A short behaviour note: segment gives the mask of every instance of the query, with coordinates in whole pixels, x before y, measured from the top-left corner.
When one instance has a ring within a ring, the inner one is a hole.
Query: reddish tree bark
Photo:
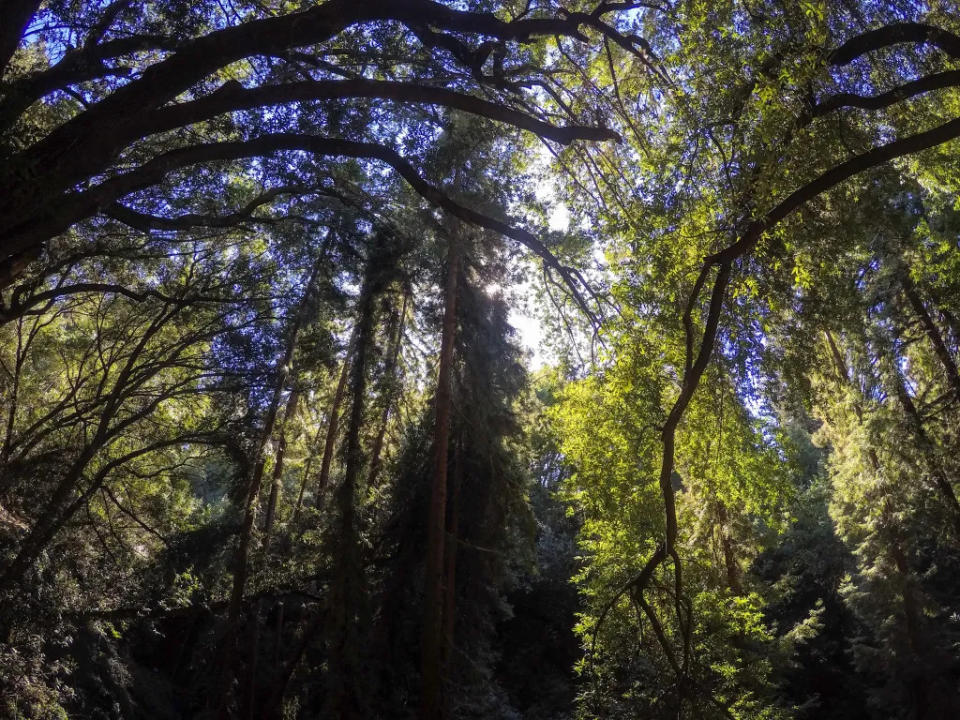
[[[428,533],[425,574],[424,615],[421,656],[422,685],[421,720],[440,720],[444,714],[443,691],[443,646],[444,572],[444,553],[446,529],[447,473],[451,407],[451,381],[457,318],[458,278],[460,262],[460,251],[457,241],[453,238],[448,251],[441,342],[435,405],[434,459],[428,522]]]

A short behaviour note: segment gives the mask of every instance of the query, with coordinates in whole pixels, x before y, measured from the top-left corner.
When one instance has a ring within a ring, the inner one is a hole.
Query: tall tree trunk
[[[336,445],[341,408],[350,374],[351,358],[357,338],[357,328],[355,328],[353,335],[348,345],[341,372],[331,406],[328,423],[321,468],[316,488],[315,505],[320,508],[323,494],[329,482],[329,476]]]
[[[263,552],[260,564],[260,571],[264,570],[269,562],[270,549],[283,470],[286,447],[286,429],[296,412],[300,392],[295,386],[290,392],[283,417],[277,429],[277,445],[272,472],[271,492],[268,501],[263,530]],[[248,661],[244,713],[248,720],[254,720],[256,701],[255,693],[260,640],[260,625],[263,612],[264,598],[260,597],[256,600],[249,626]]]
[[[460,251],[456,239],[452,239],[448,251],[441,343],[436,394],[433,472],[428,519],[428,533],[425,572],[424,615],[421,655],[422,685],[421,720],[440,720],[443,716],[443,629],[444,583],[444,543],[446,531],[447,474],[451,405],[451,382],[456,324],[457,287],[460,261]]]
[[[395,322],[396,330],[392,345],[384,371],[385,394],[381,416],[376,437],[371,452],[371,457],[367,484],[370,488],[375,486],[381,467],[381,457],[390,415],[396,396],[396,375],[399,362],[399,355],[402,344],[403,335],[408,299],[408,294],[404,291],[401,308]]]
[[[276,380],[256,450],[254,468],[248,481],[238,547],[235,558],[235,568],[225,631],[221,642],[217,665],[221,670],[218,717],[225,718],[229,716],[231,689],[238,655],[233,647],[237,640],[237,633],[249,571],[249,559],[260,493],[265,467],[265,449],[274,433],[281,402],[287,383],[299,333],[306,320],[306,312],[321,265],[322,254],[314,263],[302,297],[289,326],[283,353],[276,365]]]
[[[287,428],[296,413],[299,400],[299,391],[295,386],[290,392],[282,421],[277,432],[275,457],[272,472],[271,490],[268,502],[264,525],[264,546],[268,553],[274,527],[281,488],[285,457],[287,448]]]
[[[739,595],[743,593],[742,583],[740,577],[740,569],[737,563],[732,534],[728,525],[729,520],[726,506],[721,502],[717,502],[717,518],[720,524],[720,540],[728,586],[734,594]]]
[[[363,463],[361,432],[364,417],[367,365],[374,334],[374,301],[378,294],[385,275],[379,259],[371,258],[360,294],[354,357],[350,372],[350,413],[344,441],[344,475],[334,497],[337,514],[332,545],[334,555],[330,588],[329,639],[327,687],[323,716],[343,720],[359,720],[365,717],[362,687],[367,678],[360,661],[361,642],[360,629],[363,621],[364,589],[356,501]]]
[[[316,432],[312,440],[309,445],[309,451],[307,459],[303,469],[296,502],[290,523],[293,528],[299,528],[305,490],[310,477],[310,473],[317,456],[315,450],[319,442],[323,429],[323,425],[318,425]]]
[[[936,355],[942,366],[948,383],[959,402],[960,400],[960,373],[940,330],[927,309],[921,297],[908,272],[904,272],[902,280],[903,291],[913,311],[919,319]]]
[[[17,348],[12,381],[9,389],[7,402],[8,406],[6,424],[2,448],[0,448],[0,471],[5,466],[10,456],[16,418],[17,417],[20,381],[23,365],[26,359],[26,352],[24,345],[23,318],[17,321]],[[32,331],[27,342],[28,348],[34,334]],[[0,490],[6,489],[0,484]],[[0,483],[4,480],[0,475]]]
[[[445,552],[446,560],[444,588],[445,592],[444,615],[444,664],[449,668],[455,645],[456,613],[456,573],[459,538],[459,509],[462,480],[462,442],[458,441],[454,445],[453,470],[450,496],[447,511],[447,532]]]
[[[283,355],[277,364],[277,379],[264,422],[264,427],[255,452],[255,466],[248,483],[244,509],[244,516],[240,532],[240,541],[236,559],[236,566],[228,616],[229,622],[235,622],[239,614],[248,573],[249,552],[254,526],[259,496],[265,468],[265,449],[273,434],[279,412],[279,408],[289,375],[289,370],[302,321],[300,308],[288,332],[288,336]]]

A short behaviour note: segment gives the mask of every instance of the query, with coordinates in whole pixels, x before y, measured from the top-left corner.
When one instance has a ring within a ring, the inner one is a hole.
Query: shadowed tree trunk
[[[290,523],[291,527],[296,528],[300,527],[300,517],[302,510],[304,496],[307,484],[309,481],[311,470],[316,459],[316,454],[315,450],[319,443],[323,428],[322,425],[318,425],[317,430],[309,444],[309,450],[307,459],[302,472],[297,498],[295,506]]]
[[[335,495],[336,518],[332,542],[333,562],[329,610],[327,689],[323,716],[345,720],[359,720],[365,717],[366,697],[362,688],[369,680],[361,664],[362,629],[365,625],[365,596],[357,500],[364,461],[361,439],[367,382],[367,366],[374,338],[375,300],[394,276],[396,260],[389,247],[380,247],[369,259],[359,299],[353,362],[350,367],[349,380],[350,408],[343,449],[344,475]]]
[[[320,473],[317,481],[315,503],[317,507],[321,506],[323,494],[329,482],[329,476],[336,445],[341,409],[350,373],[351,363],[351,358],[357,338],[357,330],[356,328],[347,349],[340,376],[331,405]]]
[[[451,662],[455,644],[456,616],[456,574],[459,533],[460,494],[462,483],[462,441],[458,440],[454,447],[451,488],[447,516],[446,561],[444,589],[445,593],[444,616],[444,663],[447,667]]]
[[[263,530],[263,552],[260,565],[261,572],[267,567],[270,557],[271,542],[283,470],[286,447],[286,429],[296,412],[299,398],[299,391],[295,386],[290,392],[283,417],[277,429],[276,450],[272,472],[271,492],[268,501]],[[261,596],[255,602],[249,629],[248,656],[248,663],[244,713],[248,720],[254,720],[256,699],[255,695],[260,638],[260,624],[263,611],[264,600]],[[278,631],[277,637],[279,642],[280,635]]]
[[[266,459],[265,454],[267,444],[273,436],[284,391],[287,385],[291,366],[300,331],[307,320],[306,314],[310,299],[321,266],[322,256],[314,264],[302,297],[289,326],[283,353],[276,366],[276,380],[256,450],[254,468],[248,481],[231,593],[227,616],[227,623],[221,643],[218,665],[222,668],[222,674],[218,716],[222,718],[228,718],[237,656],[233,647],[237,640],[238,627],[249,570],[249,559]],[[250,620],[256,624],[256,617]]]
[[[287,428],[296,413],[300,395],[298,390],[295,386],[290,392],[283,419],[277,431],[275,459],[272,471],[272,478],[271,489],[264,524],[264,548],[268,553],[276,519],[277,507],[281,490],[283,470],[287,446]]]
[[[721,502],[717,502],[717,519],[720,525],[720,539],[728,586],[735,594],[740,595],[744,592],[740,576],[740,569],[737,563],[732,533],[728,525],[729,520],[726,506]]]
[[[401,307],[395,319],[396,330],[392,345],[384,371],[385,388],[382,411],[376,437],[371,452],[371,458],[367,484],[371,487],[375,486],[381,467],[381,457],[390,415],[397,394],[396,379],[402,342],[409,295],[404,291]]]
[[[443,690],[443,670],[444,548],[446,531],[447,473],[451,407],[451,382],[456,324],[457,287],[460,262],[460,249],[456,239],[451,239],[448,252],[441,342],[435,406],[434,458],[428,521],[428,534],[425,575],[424,618],[421,653],[422,685],[421,720],[438,720],[444,716]]]

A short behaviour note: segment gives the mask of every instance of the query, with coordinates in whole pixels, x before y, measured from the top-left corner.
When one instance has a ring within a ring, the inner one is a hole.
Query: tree
[[[117,203],[170,179],[187,191],[194,166],[289,152],[383,162],[397,171],[417,192],[465,221],[503,232],[529,247],[572,283],[572,277],[531,233],[453,202],[421,177],[412,164],[379,138],[349,137],[350,124],[339,109],[353,97],[450,108],[505,122],[561,143],[582,139],[602,140],[616,137],[608,130],[580,125],[556,126],[525,97],[525,88],[538,81],[536,70],[529,78],[524,53],[511,52],[508,42],[535,48],[541,37],[559,35],[583,40],[582,26],[607,34],[616,32],[603,18],[615,9],[601,3],[589,12],[548,13],[506,21],[492,13],[454,10],[427,0],[357,4],[336,0],[302,12],[284,13],[258,4],[243,5],[244,17],[223,17],[211,6],[195,6],[182,17],[176,4],[143,19],[131,3],[118,0],[102,7],[51,6],[48,17],[36,16],[37,4],[10,5],[5,27],[22,29],[35,22],[38,36],[17,55],[3,52],[0,70],[4,92],[0,126],[7,130],[0,231],[4,237],[4,286],[9,286],[54,236],[99,213],[129,222],[188,226],[193,217],[143,218],[137,209]],[[411,61],[426,64],[437,75],[426,81],[402,79],[401,64],[391,58],[389,48],[399,41],[418,44]],[[269,121],[282,115],[269,108],[318,101],[319,125],[312,130]],[[354,32],[370,23],[401,28],[401,35],[382,30],[368,52],[339,52]],[[354,68],[373,61],[384,79],[367,79]],[[57,62],[44,57],[44,41],[64,50]],[[53,118],[36,102],[54,97]],[[259,130],[245,134],[243,117],[255,119]],[[199,138],[184,142],[186,127],[199,130]],[[496,101],[471,94],[470,90],[488,91]],[[233,215],[250,215],[258,201]],[[334,64],[322,59],[326,55],[341,57]],[[69,28],[69,40],[62,39],[61,28]],[[283,191],[273,186],[267,196]]]
[[[889,15],[890,23],[851,35],[844,9],[823,4],[804,12],[776,6],[749,9],[694,7],[676,24],[656,14],[645,17],[644,34],[668,72],[691,80],[672,92],[661,92],[647,73],[607,61],[620,130],[633,140],[634,163],[618,149],[575,149],[560,158],[565,168],[579,158],[569,194],[599,227],[608,228],[615,239],[629,231],[651,239],[678,238],[677,243],[646,243],[631,236],[612,248],[627,255],[626,298],[661,321],[666,331],[664,367],[670,389],[662,408],[650,407],[660,445],[658,483],[664,517],[660,542],[647,545],[645,562],[631,579],[623,581],[614,597],[642,593],[662,564],[673,565],[676,600],[672,615],[680,631],[674,654],[680,689],[690,686],[694,629],[690,601],[685,602],[675,475],[681,446],[678,437],[718,346],[733,359],[750,355],[757,333],[748,323],[742,341],[723,331],[723,316],[737,318],[769,272],[783,266],[786,253],[802,254],[805,235],[790,218],[819,202],[842,202],[844,183],[890,161],[955,139],[960,126],[955,119],[926,130],[925,119],[935,122],[938,99],[930,99],[925,113],[914,113],[910,123],[900,122],[897,103],[945,85],[935,73],[872,99],[846,90],[843,68],[876,56],[877,78],[887,78],[878,69],[892,57],[885,49],[901,43],[932,43],[952,54],[956,36],[943,26]],[[823,120],[850,106],[888,111],[877,124],[856,114],[834,120],[857,140],[851,155],[832,161],[850,140],[831,129]],[[624,103],[624,92],[650,99],[639,117]],[[670,119],[669,131],[658,136],[649,127],[660,118]],[[616,181],[625,166],[637,168],[636,180]],[[596,98],[597,86],[589,83],[584,97]],[[900,139],[889,141],[891,125],[902,132]],[[878,23],[887,19],[881,9],[873,8]],[[738,80],[744,67],[750,68],[746,84]],[[642,193],[625,193],[632,187],[644,187]],[[871,91],[878,80],[863,81]],[[796,275],[807,269],[798,262]]]
[[[960,557],[958,172],[960,25],[950,2],[811,2],[403,1],[95,3],[8,2],[0,13],[0,705],[10,716],[435,717],[949,718],[957,714],[956,603]],[[512,323],[541,324],[537,357],[519,352]],[[522,294],[531,293],[536,321],[516,316]],[[531,393],[524,367],[546,362]]]

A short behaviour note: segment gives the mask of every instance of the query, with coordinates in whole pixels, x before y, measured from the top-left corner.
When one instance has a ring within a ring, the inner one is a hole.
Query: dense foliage
[[[10,0],[0,7],[0,716],[14,718],[546,718],[941,719],[960,717],[960,163],[960,9],[948,0],[697,1],[403,0],[248,1]]]

